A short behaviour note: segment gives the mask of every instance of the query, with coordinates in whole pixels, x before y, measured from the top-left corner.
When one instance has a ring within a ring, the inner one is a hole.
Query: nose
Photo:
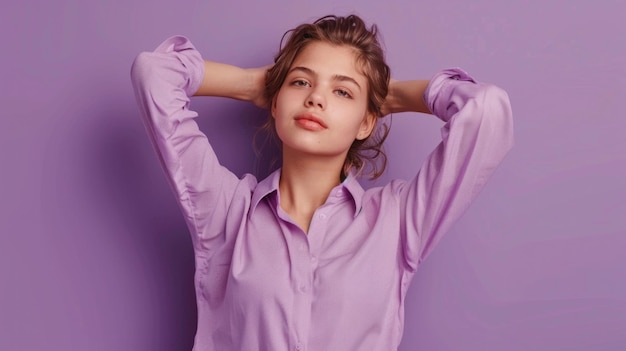
[[[308,107],[316,107],[320,109],[324,110],[326,105],[325,97],[316,89],[312,91],[311,91],[306,100],[305,105]]]

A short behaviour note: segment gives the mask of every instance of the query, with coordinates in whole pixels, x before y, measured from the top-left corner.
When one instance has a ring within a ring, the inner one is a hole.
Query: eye
[[[311,85],[305,80],[301,79],[298,79],[294,81],[293,80],[292,85],[302,87],[307,87]]]
[[[340,97],[352,98],[351,94],[347,91],[342,89],[338,89],[335,91],[337,95],[342,96]]]

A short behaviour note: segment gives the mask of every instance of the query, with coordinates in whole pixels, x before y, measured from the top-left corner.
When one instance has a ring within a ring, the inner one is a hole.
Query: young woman
[[[272,68],[244,69],[204,60],[186,37],[170,37],[153,51],[139,54],[133,64],[131,76],[143,120],[183,212],[193,240],[196,264],[195,282],[198,308],[198,323],[194,351],[215,350],[396,350],[403,332],[404,298],[415,271],[452,223],[463,213],[512,145],[512,117],[507,93],[494,86],[477,82],[461,69],[448,69],[435,74],[431,80],[391,81],[376,34],[376,26],[368,28],[360,18],[327,16],[311,24],[304,24],[291,31]],[[200,131],[194,119],[198,114],[189,108],[192,95],[222,96],[251,102],[270,109],[268,125],[282,143],[282,167],[260,182],[250,174],[240,179],[220,165],[205,135]],[[378,119],[388,113],[406,111],[432,113],[443,121],[442,140],[411,181],[398,180],[381,187],[364,190],[355,179],[368,171],[377,176],[385,166],[375,162],[386,132],[377,127]]]

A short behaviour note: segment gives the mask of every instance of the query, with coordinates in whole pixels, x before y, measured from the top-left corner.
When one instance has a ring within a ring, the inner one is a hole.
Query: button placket
[[[291,312],[293,320],[294,338],[289,350],[305,350],[306,348],[302,341],[307,339],[311,318],[311,298],[310,294],[311,288],[311,268],[310,261],[312,246],[310,239],[304,232],[299,232],[289,237],[292,241],[290,242],[291,272],[291,292],[293,299],[293,308]]]

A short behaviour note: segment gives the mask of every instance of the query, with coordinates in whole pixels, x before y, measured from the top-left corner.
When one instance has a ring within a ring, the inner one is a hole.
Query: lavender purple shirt
[[[405,296],[415,271],[448,229],[473,200],[513,144],[513,123],[508,95],[498,87],[477,82],[461,69],[443,70],[433,77],[423,97],[432,112],[444,122],[441,141],[411,181],[395,180],[382,187],[364,190],[352,174],[332,190],[326,202],[316,210],[307,236],[281,208],[278,186],[280,169],[261,181],[248,174],[240,179],[220,164],[209,142],[193,119],[199,115],[190,109],[190,97],[198,90],[204,75],[203,59],[190,41],[180,35],[167,39],[152,52],[141,52],[132,64],[131,77],[143,121],[180,206],[192,237],[196,264],[195,283],[198,314],[194,351],[267,350],[383,351],[397,350],[403,332]]]

